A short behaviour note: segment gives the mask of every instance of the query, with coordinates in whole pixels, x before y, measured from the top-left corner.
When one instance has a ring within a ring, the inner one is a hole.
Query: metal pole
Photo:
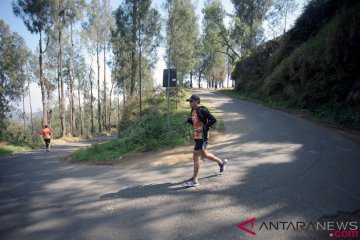
[[[167,90],[167,114],[168,128],[170,131],[170,65],[171,67],[170,63],[171,45],[171,33],[172,23],[170,20],[169,37],[169,44],[168,61],[168,73]],[[168,5],[168,9],[169,21],[170,19],[171,0],[169,0]]]
[[[167,92],[167,117],[168,125],[168,129],[170,129],[170,86],[169,88],[170,84],[170,68],[167,70],[169,70],[168,73]]]

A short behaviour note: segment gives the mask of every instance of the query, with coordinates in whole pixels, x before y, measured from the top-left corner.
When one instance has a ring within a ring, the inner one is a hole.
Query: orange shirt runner
[[[47,128],[45,128],[41,130],[40,133],[40,134],[44,136],[44,139],[51,139],[52,132],[51,129]]]

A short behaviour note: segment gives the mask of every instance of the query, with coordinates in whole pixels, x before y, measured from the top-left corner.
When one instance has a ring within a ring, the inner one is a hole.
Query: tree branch
[[[46,46],[44,51],[42,51],[42,54],[46,52],[49,44],[50,36],[49,38],[48,34],[46,34],[47,38],[47,41]],[[45,30],[44,33],[46,33]],[[53,24],[50,26],[51,27]]]
[[[230,44],[227,38],[227,33],[225,37],[224,34],[220,34],[222,37],[225,43],[225,44],[228,48],[229,49],[240,59],[240,55],[236,52]],[[224,29],[224,26],[218,22],[215,23],[220,27],[221,31],[221,33],[223,33],[227,31],[227,29]],[[232,59],[233,60],[234,60],[233,56]],[[226,54],[229,56],[231,55]]]

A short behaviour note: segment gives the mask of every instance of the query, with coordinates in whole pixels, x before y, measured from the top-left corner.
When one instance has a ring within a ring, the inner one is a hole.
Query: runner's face
[[[194,100],[191,100],[190,103],[191,108],[194,108],[198,105],[198,101]]]

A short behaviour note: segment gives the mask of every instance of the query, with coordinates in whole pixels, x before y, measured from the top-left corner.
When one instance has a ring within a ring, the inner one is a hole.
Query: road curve
[[[267,108],[260,105],[230,98],[214,92],[196,90],[204,105],[209,107],[224,123],[226,130],[223,136],[213,139],[210,143],[209,151],[221,157],[229,159],[229,166],[223,175],[217,176],[218,166],[211,161],[202,162],[199,187],[186,189],[181,186],[183,180],[190,177],[192,173],[192,160],[172,166],[129,168],[120,165],[112,166],[97,166],[66,164],[59,159],[85,144],[79,143],[53,148],[50,154],[41,150],[7,158],[0,158],[0,239],[58,240],[69,239],[105,239],[300,239],[329,239],[325,234],[312,231],[287,229],[269,230],[260,227],[263,222],[314,222],[323,216],[334,215],[339,211],[352,212],[360,208],[360,147],[335,130],[322,126],[283,112]],[[238,228],[238,224],[256,217],[253,228],[249,224],[244,227],[254,232],[256,236]],[[183,153],[173,152],[174,158]]]

